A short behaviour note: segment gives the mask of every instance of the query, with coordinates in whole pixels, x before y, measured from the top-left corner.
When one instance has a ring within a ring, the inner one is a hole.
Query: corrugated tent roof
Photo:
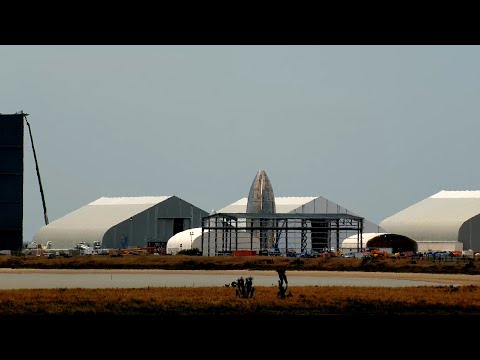
[[[79,238],[91,244],[95,241],[101,241],[105,232],[113,226],[162,202],[172,196],[144,196],[142,197],[102,197],[42,227],[35,235],[33,240],[39,243],[43,243],[47,240],[51,241],[54,248],[70,248],[73,241]]]
[[[379,225],[386,231],[405,235],[417,241],[427,241],[446,242],[457,241],[459,234],[459,230],[463,223],[472,218],[480,214],[480,191],[447,191],[443,190],[383,220]]]
[[[275,197],[276,213],[288,213],[306,204],[317,198],[315,197]],[[245,197],[217,211],[219,213],[246,213],[247,202],[248,198]]]
[[[359,238],[357,234],[349,236],[343,240],[341,247],[344,248],[356,248],[358,243],[359,243]],[[378,236],[385,234],[386,233],[363,233],[362,236],[362,244],[363,248],[365,248],[368,241]]]
[[[172,248],[177,250],[175,252],[181,249],[185,250],[190,249],[197,238],[201,238],[202,232],[202,227],[196,228],[187,229],[176,234],[171,237],[167,242],[166,249],[168,254],[170,254]]]
[[[338,213],[349,214],[359,216],[359,215],[347,209],[332,201],[320,196],[314,197],[311,196],[307,197],[275,197],[276,211],[277,214],[288,213],[318,213],[322,214],[333,213]],[[245,213],[246,211],[248,198],[245,197],[215,212],[218,213]],[[365,232],[385,231],[376,224],[364,218],[363,224]]]
[[[335,213],[316,213],[312,214],[296,213],[280,213],[271,214],[249,213],[228,213],[218,212],[218,213],[209,215],[205,218],[207,219],[219,217],[217,218],[229,218],[238,219],[242,218],[255,219],[309,219],[307,220],[316,219],[328,219],[332,220],[341,219],[345,219],[360,220],[364,218],[355,215],[343,213],[339,214]]]

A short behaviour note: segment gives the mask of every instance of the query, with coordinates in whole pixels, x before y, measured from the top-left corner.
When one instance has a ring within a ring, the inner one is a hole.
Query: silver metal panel
[[[263,170],[259,170],[256,175],[250,187],[247,203],[246,211],[247,213],[268,214],[276,214],[275,197],[271,183],[265,171]],[[272,248],[275,244],[275,231],[253,230],[254,235],[260,237],[260,244],[261,248]],[[272,227],[276,220],[262,221],[254,220],[249,222],[250,226],[255,227]]]
[[[276,213],[275,202],[275,198],[272,186],[268,177],[264,170],[259,170],[256,175],[251,185],[247,201],[246,213],[256,213],[269,214]]]

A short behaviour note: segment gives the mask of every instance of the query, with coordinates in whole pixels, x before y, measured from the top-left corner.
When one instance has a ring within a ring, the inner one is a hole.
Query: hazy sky
[[[480,170],[477,157],[480,137],[480,46],[322,46],[222,46],[102,46],[5,46],[0,46],[0,114],[11,114],[23,109],[31,126],[50,223],[101,197],[154,196],[175,195],[207,211],[221,208],[247,195],[257,171],[263,168],[269,177],[276,196],[322,196],[376,223],[441,190],[479,190]],[[29,242],[44,223],[43,210],[28,129],[25,125],[24,184],[24,242]]]

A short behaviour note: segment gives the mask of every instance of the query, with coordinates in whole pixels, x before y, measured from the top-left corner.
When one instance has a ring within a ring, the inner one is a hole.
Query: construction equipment
[[[369,253],[371,257],[376,258],[380,258],[385,259],[389,257],[388,253],[379,249],[370,249]]]

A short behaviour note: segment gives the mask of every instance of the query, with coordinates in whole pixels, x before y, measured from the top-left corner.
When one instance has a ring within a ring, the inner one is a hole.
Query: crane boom
[[[47,212],[45,199],[39,170],[37,158],[35,150],[31,127],[27,119],[27,114],[23,114],[23,112],[21,112],[24,116],[27,125],[29,130],[29,134],[33,151],[34,158],[35,162],[37,177],[38,179],[41,196],[44,214],[45,225],[48,225],[49,223]]]

